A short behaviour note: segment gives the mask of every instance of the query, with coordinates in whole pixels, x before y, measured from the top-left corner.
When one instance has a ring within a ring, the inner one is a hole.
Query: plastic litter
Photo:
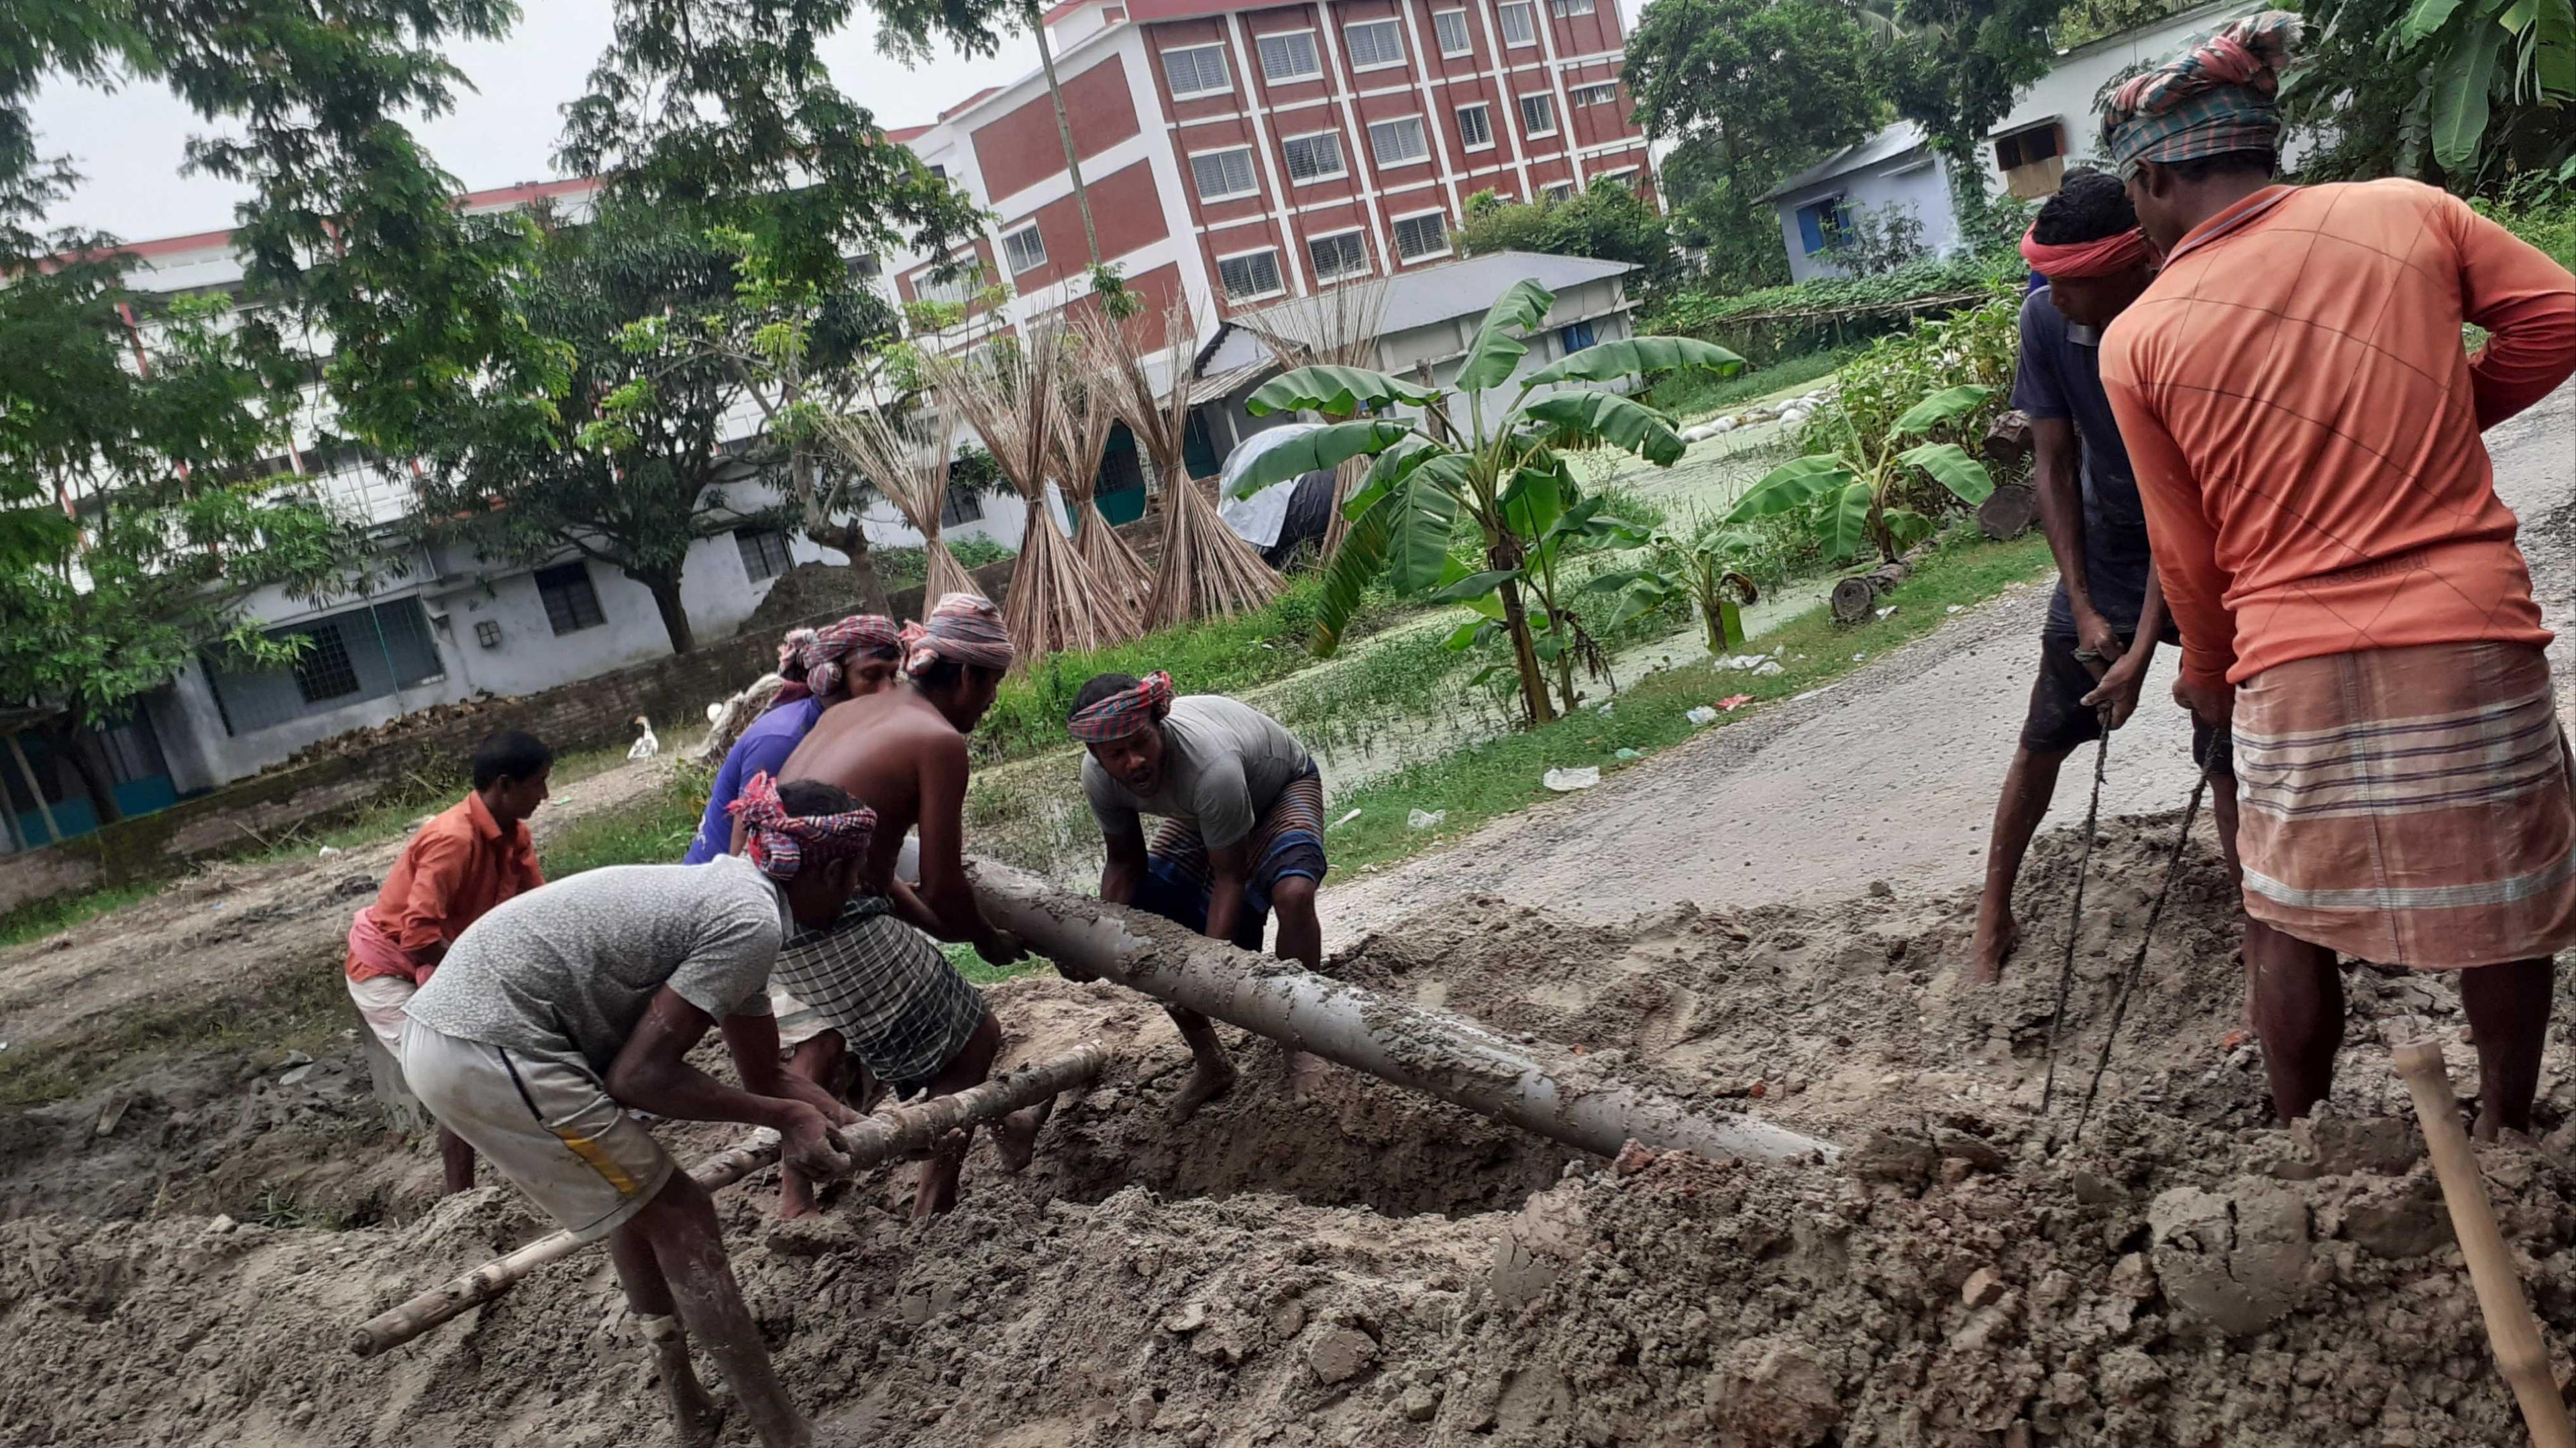
[[[1544,786],[1553,792],[1572,792],[1592,787],[1600,783],[1601,773],[1597,765],[1577,768],[1559,768],[1546,771],[1542,779]]]
[[[1724,710],[1732,711],[1753,701],[1753,696],[1740,694],[1719,700],[1719,707]]]
[[[1883,621],[1897,611],[1897,606],[1893,605],[1876,610],[1875,616]]]
[[[1425,811],[1415,807],[1408,813],[1407,822],[1410,828],[1425,829],[1435,827],[1445,820],[1446,811]]]
[[[1331,829],[1344,825],[1357,818],[1363,811],[1358,808],[1354,808],[1334,821]]]
[[[1946,613],[1954,615],[1964,611],[1964,605],[1956,604],[1947,606]]]
[[[1641,752],[1631,748],[1622,748],[1615,751],[1614,758],[1625,761],[1642,757]]]
[[[1685,712],[1685,719],[1697,726],[1704,726],[1714,722],[1719,712],[1716,708],[1705,705],[1693,707]]]

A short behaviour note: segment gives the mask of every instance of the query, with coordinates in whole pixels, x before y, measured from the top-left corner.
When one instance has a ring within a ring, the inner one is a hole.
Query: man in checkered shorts
[[[978,595],[950,594],[924,622],[905,626],[903,676],[893,688],[827,710],[783,767],[788,780],[817,779],[839,786],[876,810],[877,827],[861,893],[831,930],[801,936],[780,952],[776,981],[820,1016],[867,1071],[898,1094],[949,1094],[987,1080],[1001,1044],[1000,1030],[978,993],[931,939],[970,944],[990,964],[1008,964],[1026,954],[1015,937],[983,919],[962,865],[962,815],[969,765],[966,735],[988,709],[1014,654],[994,604]],[[916,1191],[916,1217],[953,1206],[969,1134],[961,1131],[937,1150]],[[1025,1165],[1049,1105],[1017,1114],[996,1128],[996,1143],[1011,1170]],[[896,858],[907,831],[919,829],[920,882],[909,885],[895,875]],[[783,1184],[781,1214],[793,1217],[813,1208],[809,1184],[791,1173]]]

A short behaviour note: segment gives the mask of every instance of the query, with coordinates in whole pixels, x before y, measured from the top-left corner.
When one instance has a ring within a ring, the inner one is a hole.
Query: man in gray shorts
[[[711,1199],[629,1112],[755,1125],[780,1132],[786,1160],[806,1174],[833,1175],[849,1166],[833,1127],[856,1123],[856,1113],[810,1082],[782,1073],[766,983],[783,941],[796,929],[831,925],[855,890],[875,819],[840,789],[812,781],[776,788],[765,775],[753,779],[734,808],[747,827],[747,854],[704,864],[595,869],[505,902],[466,929],[410,1004],[401,1047],[405,1077],[440,1123],[479,1151],[568,1230],[588,1241],[607,1236],[627,1298],[655,1350],[683,1444],[714,1445],[720,1420],[691,1367],[682,1325],[710,1350],[764,1444],[809,1444],[812,1432],[779,1383],[729,1267]],[[718,1023],[746,1086],[736,1090],[686,1063],[686,1054]]]

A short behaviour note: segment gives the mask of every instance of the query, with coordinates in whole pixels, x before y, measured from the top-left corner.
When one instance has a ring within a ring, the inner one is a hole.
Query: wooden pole
[[[971,1123],[995,1120],[1094,1078],[1108,1059],[1105,1048],[1095,1043],[1047,1061],[1024,1065],[967,1090],[914,1105],[886,1109],[841,1132],[854,1172],[906,1153],[926,1151],[949,1131]],[[571,1255],[588,1245],[569,1232],[558,1230],[368,1320],[352,1332],[348,1347],[361,1358],[403,1343],[503,1293],[535,1268]],[[731,1184],[779,1160],[780,1144],[775,1134],[764,1130],[752,1139],[702,1161],[690,1174],[710,1192]]]
[[[1540,1047],[1510,1041],[1468,1019],[1347,985],[1194,933],[1168,921],[1059,889],[1039,876],[978,859],[969,865],[983,913],[1071,973],[1105,978],[1351,1068],[1599,1156],[1615,1156],[1631,1139],[1651,1149],[1687,1149],[1709,1158],[1831,1159],[1838,1148],[1751,1117],[1697,1107],[1578,1066]]]
[[[18,732],[13,730],[7,735],[10,752],[34,800],[37,811],[47,831],[48,844],[60,843],[63,836],[47,801],[43,786],[33,770],[21,743]]]
[[[2516,1398],[2536,1448],[2572,1448],[2576,1435],[2516,1268],[2501,1235],[2491,1202],[2460,1118],[2439,1045],[2429,1040],[2395,1047],[2391,1059],[2411,1095],[2484,1318],[2490,1342],[2501,1371]]]

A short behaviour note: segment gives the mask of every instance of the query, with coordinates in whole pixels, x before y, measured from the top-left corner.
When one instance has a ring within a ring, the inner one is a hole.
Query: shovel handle
[[[2440,1046],[2429,1040],[2395,1047],[2392,1062],[2411,1095],[2480,1306],[2498,1366],[2515,1395],[2536,1448],[2576,1448],[2576,1435],[2517,1270],[2501,1234],[2485,1184],[2461,1121]]]

